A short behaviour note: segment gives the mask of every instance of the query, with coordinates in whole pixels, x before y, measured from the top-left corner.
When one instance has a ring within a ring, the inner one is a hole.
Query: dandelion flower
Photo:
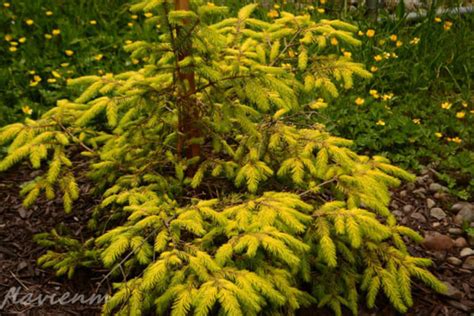
[[[46,16],[52,16],[53,14],[53,12],[51,11],[47,11],[45,12]]]
[[[9,8],[11,4],[7,2],[6,2],[4,4],[3,2],[3,6],[6,8]]]
[[[337,38],[333,37],[332,37],[330,41],[331,45],[335,46],[338,45],[339,42],[338,42]]]
[[[390,39],[392,42],[396,42],[398,40],[398,36],[396,34],[392,34],[390,37]]]
[[[49,39],[48,40],[52,38],[52,35],[50,34],[44,34],[45,39]]]
[[[352,56],[352,53],[347,51],[343,52],[344,57],[349,58],[353,57]]]
[[[421,124],[421,119],[417,118],[415,118],[411,121],[414,121],[412,122],[418,125]]]
[[[468,107],[468,103],[466,101],[462,101],[462,103],[461,103],[464,108],[467,108]]]
[[[74,51],[70,50],[65,50],[64,52],[67,56],[71,57],[70,56],[74,55]]]
[[[103,55],[102,54],[98,54],[94,57],[96,61],[100,61],[103,57]]]
[[[439,132],[435,132],[435,136],[438,138],[440,138],[444,135],[443,134]]]
[[[60,29],[53,29],[52,31],[52,35],[57,36],[61,33]]]
[[[9,49],[10,52],[16,52],[17,51],[17,47],[13,46],[12,45]]]
[[[378,67],[374,66],[371,66],[370,70],[373,74],[374,73],[378,71]]]
[[[270,10],[267,14],[268,17],[273,18],[277,18],[279,15],[278,11],[274,10]]]
[[[376,125],[381,126],[385,126],[386,125],[385,121],[381,120],[378,120],[376,123]]]
[[[8,34],[4,36],[5,41],[9,42],[13,40],[13,39],[12,35]]]
[[[401,47],[403,44],[403,42],[401,41],[397,41],[396,43],[396,47]]]
[[[58,81],[54,78],[50,78],[46,81],[49,83],[55,83]]]
[[[357,99],[356,97],[355,104],[359,106],[360,106],[364,104],[365,102],[365,100],[363,98],[359,97]]]
[[[369,94],[376,99],[378,99],[380,97],[377,90],[374,89],[370,89],[372,90],[369,90]]]
[[[464,118],[466,113],[463,111],[458,112],[456,114],[456,118],[461,119],[463,119]]]
[[[376,55],[375,57],[374,55],[374,60],[378,62],[382,60],[384,58],[380,55]]]
[[[18,42],[21,43],[25,43],[26,42],[26,38],[24,37],[20,37],[22,38],[19,38]]]
[[[30,26],[34,24],[34,20],[31,19],[27,19],[25,22],[26,24]]]
[[[132,14],[131,19],[136,20],[138,19],[138,15],[133,15]]]
[[[145,12],[147,13],[144,13],[144,15],[146,18],[150,18],[153,17],[153,13],[149,12]]]
[[[61,78],[61,73],[60,75],[57,71],[53,70],[52,72],[51,70],[52,75],[56,78]]]
[[[325,9],[323,8],[319,8],[318,7],[317,12],[321,14],[325,13]]]
[[[435,17],[434,20],[436,23],[439,23],[443,20],[439,17]]]
[[[452,104],[453,103],[448,102],[444,102],[441,104],[441,108],[444,109],[449,110],[451,108]]]
[[[97,23],[97,21],[95,20],[91,20],[88,22],[92,25],[96,25]]]
[[[366,32],[366,36],[370,38],[374,37],[375,35],[375,30],[371,29],[368,29]]]
[[[451,28],[453,24],[451,21],[445,21],[444,26],[443,24],[443,28],[445,31],[449,31]]]

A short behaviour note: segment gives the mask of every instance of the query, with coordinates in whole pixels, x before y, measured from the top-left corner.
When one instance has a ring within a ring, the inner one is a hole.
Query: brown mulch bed
[[[38,246],[32,239],[35,234],[49,231],[60,224],[66,227],[79,239],[86,240],[84,225],[95,202],[89,195],[83,194],[80,201],[76,202],[74,210],[71,214],[64,214],[60,201],[43,202],[27,210],[22,207],[18,193],[20,184],[31,179],[31,174],[25,167],[14,171],[2,174],[0,180],[0,307],[7,292],[13,287],[20,287],[22,295],[32,292],[33,296],[57,294],[59,298],[65,292],[83,294],[87,297],[94,293],[104,293],[111,290],[108,281],[101,283],[105,274],[100,271],[78,271],[72,280],[56,277],[53,270],[39,268],[36,263],[39,256],[45,252],[44,248]],[[435,294],[423,285],[415,284],[413,296],[415,304],[409,311],[407,315],[469,315],[474,312],[474,271],[450,264],[445,259],[450,256],[459,256],[459,249],[454,247],[444,251],[429,251],[422,246],[411,244],[409,248],[412,254],[423,257],[430,257],[435,261],[431,271],[439,278],[450,283],[459,292],[452,297]],[[438,220],[430,217],[426,202],[429,197],[444,210],[449,210],[455,199],[443,192],[430,192],[429,185],[434,181],[431,173],[418,178],[417,183],[405,186],[393,192],[392,211],[396,211],[397,215],[402,223],[422,233],[435,231],[448,236],[448,229],[460,226],[453,223],[453,215],[448,213],[446,219]],[[0,310],[0,315],[100,315],[100,305],[60,305],[26,306],[19,304],[11,304]],[[361,311],[360,315],[398,315],[385,301],[381,301],[376,311]],[[305,310],[302,315],[317,315],[326,314],[325,312],[314,310]],[[415,213],[421,213],[427,221],[422,221],[411,216]],[[84,181],[81,186],[83,192],[88,192],[87,185]],[[406,208],[402,211],[406,205],[411,205],[413,209]],[[98,289],[99,284],[103,285]]]

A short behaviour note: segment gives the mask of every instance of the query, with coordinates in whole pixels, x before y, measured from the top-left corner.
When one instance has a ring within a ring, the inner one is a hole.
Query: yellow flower
[[[328,1],[324,0],[320,0],[321,5],[322,4],[324,4]]]
[[[384,101],[391,100],[393,97],[394,96],[393,93],[390,93],[382,95],[382,98]]]
[[[397,58],[398,58],[398,55],[396,53],[392,53],[388,55],[390,56],[388,57]]]
[[[375,30],[371,29],[368,29],[366,33],[366,36],[370,38],[374,37],[375,33]]]
[[[333,37],[330,39],[330,41],[331,45],[335,46],[338,45],[338,41],[337,38]]]
[[[419,43],[420,39],[421,38],[415,37],[410,41],[410,44],[415,45],[417,45]]]
[[[442,133],[438,132],[436,132],[435,135],[437,138],[440,138],[444,135]]]
[[[457,137],[451,138],[447,139],[450,141],[458,144],[462,142],[462,139],[456,136]]]
[[[445,21],[444,25],[443,26],[444,30],[446,31],[450,30],[453,24],[451,21]]]
[[[343,52],[344,57],[349,58],[353,57],[352,56],[352,53],[347,51]]]
[[[9,8],[10,7],[10,3],[6,2],[4,4],[3,2],[3,6],[6,8]]]
[[[22,38],[19,38],[18,42],[21,43],[25,43],[26,42],[26,38],[24,37],[20,37]]]
[[[365,33],[360,30],[358,32],[358,34],[359,36],[363,36],[364,34]]]
[[[34,112],[33,111],[29,106],[26,105],[22,107],[22,112],[28,115],[30,115]]]
[[[464,118],[466,113],[463,111],[458,112],[456,114],[456,118],[460,119]]]
[[[53,14],[53,12],[51,11],[47,11],[45,12],[46,16],[52,16]]]
[[[11,44],[9,45],[14,46],[18,46],[19,45],[18,42],[13,41],[9,43]]]
[[[383,120],[378,120],[376,123],[376,125],[383,126],[387,125],[386,124]]]
[[[317,12],[321,14],[325,13],[325,9],[323,8],[317,8]]]
[[[125,43],[127,45],[134,43],[130,40],[126,40]]]
[[[468,103],[466,101],[462,101],[462,103],[461,103],[464,108],[467,108],[468,107]]]
[[[126,24],[130,27],[133,27],[133,23],[131,22],[130,22]]]
[[[61,67],[63,67],[64,68],[69,66],[69,63],[61,63],[61,65],[60,63]]]
[[[70,57],[71,56],[74,54],[74,51],[70,50],[65,50],[64,53],[68,56]]]
[[[374,60],[378,62],[382,60],[384,58],[380,55],[376,55],[375,57],[374,55]]]
[[[318,98],[317,100],[313,102],[309,105],[311,109],[320,109],[325,108],[327,107],[327,103],[322,98]]]
[[[13,39],[12,35],[8,34],[4,36],[4,39],[8,42],[12,40],[13,40]]]
[[[9,49],[10,52],[16,52],[17,51],[17,47],[13,46],[12,45]]]
[[[137,59],[132,59],[132,64],[136,64],[135,65],[139,63],[140,61]]]
[[[144,13],[144,16],[147,18],[149,18],[153,16],[153,13],[149,12]]]
[[[34,24],[34,21],[31,19],[27,19],[25,22],[26,24],[30,26]]]
[[[94,57],[96,61],[100,61],[103,57],[103,55],[101,54],[99,54]]]
[[[275,9],[279,9],[280,7],[280,5],[276,4],[273,6]]]
[[[51,39],[52,37],[52,35],[50,34],[44,34],[44,37],[47,39]]]
[[[396,42],[398,40],[398,36],[396,34],[392,34],[390,37],[390,40],[394,42]]]
[[[377,90],[374,89],[370,89],[372,90],[369,90],[369,94],[376,99],[378,99],[380,97]]]
[[[31,70],[28,72],[31,76],[32,75],[36,74],[36,71],[35,70]]]
[[[434,20],[436,23],[439,23],[443,20],[439,17],[435,17]]]
[[[403,44],[403,42],[401,41],[397,41],[396,43],[396,47],[401,47]]]
[[[441,105],[442,109],[450,110],[449,109],[451,108],[452,104],[453,103],[447,102],[443,102]]]
[[[278,11],[274,10],[270,10],[267,14],[268,17],[273,18],[277,18],[279,15]]]
[[[138,19],[138,15],[132,15],[131,18],[135,20],[137,20]]]
[[[61,33],[60,29],[53,29],[52,31],[52,35],[56,36],[60,34]]]
[[[378,67],[374,66],[371,66],[370,71],[374,73],[377,71],[378,71]]]
[[[380,39],[378,42],[380,46],[383,46],[386,42],[386,40],[384,39]]]
[[[421,120],[418,118],[415,118],[411,121],[414,121],[412,122],[418,125],[421,123]]]
[[[54,78],[50,78],[46,81],[49,83],[56,83],[57,80]]]
[[[95,20],[91,20],[88,22],[92,25],[96,25],[97,23],[97,21]]]
[[[52,72],[51,70],[52,75],[56,78],[61,78],[61,76],[57,71],[53,70]]]
[[[39,82],[42,81],[42,78],[38,75],[34,75],[33,79],[35,82]]]
[[[33,87],[37,86],[39,83],[39,81],[30,81],[30,86]]]
[[[207,2],[207,6],[211,7],[215,7],[215,4],[212,2]]]
[[[359,97],[357,99],[356,97],[355,104],[359,106],[360,106],[364,104],[365,102],[365,100],[363,98]]]

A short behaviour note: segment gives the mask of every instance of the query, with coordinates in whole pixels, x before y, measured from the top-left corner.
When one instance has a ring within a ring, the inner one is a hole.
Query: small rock
[[[393,209],[398,209],[399,207],[397,203],[395,202],[397,201],[392,201],[390,204],[390,208]]]
[[[442,282],[447,286],[447,290],[446,293],[442,293],[446,296],[457,299],[462,299],[463,295],[463,293],[455,287],[449,283],[447,282]]]
[[[441,191],[443,190],[443,186],[437,183],[431,183],[429,187],[429,190],[432,192],[436,192]]]
[[[474,222],[474,209],[466,207],[465,208],[461,209],[455,217],[454,221],[460,221],[461,222],[457,224],[462,224],[463,222],[467,222],[469,223]]]
[[[407,189],[411,191],[415,189],[415,183],[411,182],[407,184],[406,187]]]
[[[25,208],[21,207],[18,210],[19,216],[23,219],[25,219],[27,216],[27,212],[26,212]]]
[[[474,256],[471,256],[467,258],[462,266],[463,270],[464,269],[474,270]]]
[[[392,214],[397,217],[402,217],[403,215],[403,213],[401,211],[397,210],[393,211],[392,210]]]
[[[430,216],[439,220],[446,218],[446,213],[440,208],[434,208],[430,210]]]
[[[402,209],[403,212],[408,213],[414,210],[414,207],[412,205],[408,204],[409,205],[405,205]]]
[[[474,250],[470,248],[466,248],[468,247],[461,249],[460,256],[461,258],[470,256],[474,255]]]
[[[414,213],[410,215],[410,217],[422,223],[426,223],[427,220],[426,219],[421,213]]]
[[[458,238],[454,240],[454,247],[459,248],[464,248],[468,246],[468,244],[465,238],[462,237],[458,237]]]
[[[433,208],[436,204],[437,203],[433,200],[429,198],[426,200],[426,204],[428,208],[429,209]]]
[[[435,228],[439,227],[441,224],[440,222],[434,222],[433,224],[432,222],[432,227]]]
[[[405,190],[403,190],[399,192],[399,196],[402,197],[402,198],[407,196],[407,191]]]
[[[454,243],[452,239],[448,236],[441,234],[437,232],[429,232],[425,237],[425,238],[422,244],[426,249],[431,250],[436,250],[438,251],[447,250],[451,249],[454,245]]]
[[[420,177],[416,177],[415,182],[420,185],[423,185],[425,181],[425,178],[422,176],[418,176]]]
[[[447,196],[447,194],[443,192],[436,192],[433,196],[435,199],[440,200],[445,199]]]
[[[449,263],[453,265],[458,266],[462,264],[463,262],[462,260],[456,257],[449,257],[445,260]]]
[[[459,202],[455,204],[451,207],[451,210],[455,212],[459,212],[462,209],[467,207],[468,208],[472,208],[472,205],[468,202]]]
[[[463,234],[463,230],[460,228],[449,228],[448,231],[450,234],[457,235],[461,235]]]
[[[426,189],[424,188],[421,188],[414,190],[413,193],[414,194],[422,198],[425,198]]]

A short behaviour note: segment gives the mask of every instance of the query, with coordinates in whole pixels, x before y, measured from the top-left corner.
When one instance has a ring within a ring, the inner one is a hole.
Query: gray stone
[[[467,208],[465,208],[461,209],[457,215],[457,217],[462,217],[462,221],[465,222],[463,221],[470,222],[468,223],[474,222],[474,209],[465,207]]]
[[[429,209],[433,208],[436,204],[437,203],[433,200],[429,198],[427,199],[426,200],[426,204],[428,208]]]
[[[443,190],[443,186],[437,183],[431,183],[429,187],[429,190],[432,192],[436,192],[441,191]]]
[[[463,234],[463,230],[460,228],[449,228],[448,231],[450,234],[457,235],[461,235]]]
[[[414,210],[414,209],[413,205],[407,204],[409,205],[405,205],[402,209],[403,212],[405,213],[409,213]]]
[[[427,220],[426,219],[421,213],[414,213],[410,215],[410,217],[422,223],[426,223]]]
[[[463,262],[462,260],[456,257],[449,257],[445,260],[449,263],[453,265],[458,266],[462,264]]]
[[[446,218],[446,213],[440,208],[434,208],[430,210],[430,216],[437,219],[437,220],[441,220],[445,218]]]
[[[402,198],[407,196],[407,191],[405,190],[403,190],[399,192],[399,196],[402,197]]]
[[[455,212],[459,212],[462,209],[467,207],[468,208],[472,208],[473,206],[468,202],[459,202],[453,205],[452,204],[451,210]]]
[[[466,248],[468,247],[464,248],[463,248],[460,253],[460,257],[462,258],[474,255],[474,250],[470,248]]]
[[[463,297],[463,293],[458,289],[449,283],[447,282],[442,282],[446,285],[447,289],[446,293],[442,293],[446,296],[457,299],[461,299]]]
[[[415,184],[412,182],[411,182],[406,185],[407,189],[411,191],[415,189]]]
[[[448,236],[441,234],[437,232],[427,232],[424,239],[423,243],[422,243],[424,247],[428,250],[437,251],[441,251],[448,250],[452,248],[454,244],[453,240]]]
[[[461,237],[459,237],[454,240],[454,247],[459,248],[464,248],[468,246],[468,244],[465,238]]]
[[[471,257],[466,258],[466,261],[465,259],[463,266],[462,264],[462,268],[472,270],[474,270],[474,256],[469,256]]]
[[[403,213],[401,211],[397,210],[393,211],[392,210],[392,214],[397,217],[402,217],[403,215]]]

